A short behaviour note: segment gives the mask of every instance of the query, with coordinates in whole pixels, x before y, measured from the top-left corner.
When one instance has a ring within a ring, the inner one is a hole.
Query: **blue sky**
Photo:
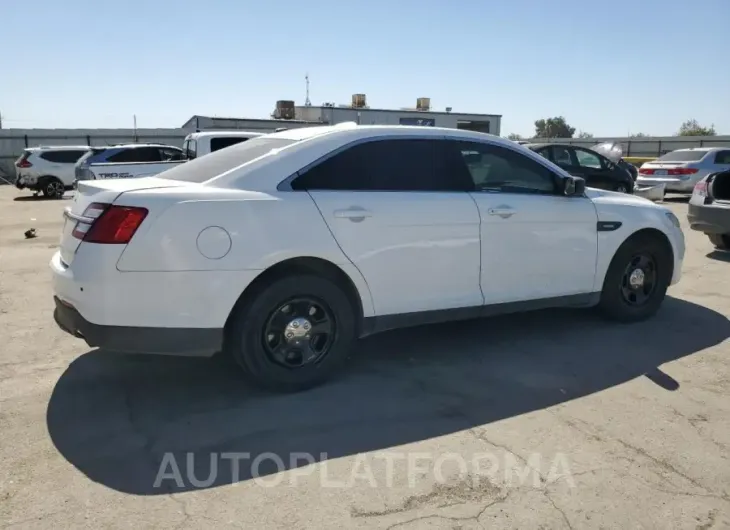
[[[730,0],[613,0],[371,0],[360,2],[327,0],[218,0],[36,1],[1,0],[3,53],[0,57],[0,105],[5,127],[131,127],[136,113],[138,127],[179,127],[191,114],[267,118],[277,99],[293,99],[301,105],[305,97],[304,74],[310,72],[312,104],[348,102],[352,93],[366,93],[371,107],[390,108],[413,106],[417,97],[429,97],[437,110],[451,105],[454,111],[503,114],[502,133],[534,134],[534,120],[562,114],[576,129],[603,136],[641,132],[670,136],[685,119],[695,118],[703,125],[714,124],[719,133],[730,134],[730,81],[728,27]]]

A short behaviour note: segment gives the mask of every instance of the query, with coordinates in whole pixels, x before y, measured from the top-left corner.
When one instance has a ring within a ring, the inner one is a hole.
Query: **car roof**
[[[178,147],[166,144],[156,143],[131,143],[129,144],[115,144],[103,146],[92,146],[92,148],[97,149],[125,149],[147,147],[167,147],[177,149],[181,149]]]
[[[218,187],[244,189],[270,192],[272,185],[271,173],[268,169],[272,163],[277,165],[277,171],[286,174],[293,174],[312,162],[345,145],[362,140],[394,138],[413,139],[448,139],[486,143],[514,150],[522,150],[530,152],[532,158],[542,164],[547,162],[538,154],[530,151],[510,140],[494,135],[461,129],[425,126],[383,125],[359,125],[350,122],[329,126],[318,126],[292,129],[262,136],[249,142],[241,143],[220,151],[221,155],[214,153],[192,162],[202,162],[207,158],[208,165],[217,164],[220,157],[236,158],[238,151],[243,153],[252,148],[254,141],[270,142],[277,139],[288,140],[282,148],[272,148],[271,153],[274,159],[264,156],[240,164],[249,166],[246,172],[237,171],[241,166],[233,167],[206,181],[207,185]],[[181,167],[169,171],[182,171]]]
[[[677,149],[670,152],[683,151],[702,151],[706,152],[723,150],[727,150],[729,148],[727,147],[693,147],[689,148],[685,148]]]
[[[186,139],[189,138],[193,139],[209,137],[257,137],[266,134],[262,132],[242,131],[206,131],[204,132],[198,132],[187,135]]]
[[[87,150],[91,148],[87,145],[64,145],[60,146],[38,146],[25,148],[24,150],[33,152],[42,151],[65,150]]]

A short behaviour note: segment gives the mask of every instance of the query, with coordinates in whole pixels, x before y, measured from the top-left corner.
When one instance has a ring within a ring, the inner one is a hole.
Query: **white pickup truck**
[[[191,132],[185,139],[183,148],[158,144],[130,144],[99,147],[92,147],[89,152],[78,161],[75,168],[75,181],[87,180],[146,177],[156,175],[181,163],[247,140],[262,135],[263,133],[240,131]]]

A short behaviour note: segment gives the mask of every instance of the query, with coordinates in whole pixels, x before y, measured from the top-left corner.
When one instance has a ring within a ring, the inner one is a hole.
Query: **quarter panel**
[[[614,231],[598,233],[598,256],[594,290],[597,292],[602,290],[605,277],[611,262],[618,248],[633,234],[641,230],[649,228],[659,230],[667,236],[672,246],[675,259],[675,267],[680,266],[684,251],[683,246],[679,240],[679,234],[673,234],[667,225],[668,221],[664,217],[664,209],[657,206],[648,201],[644,204],[624,204],[612,203],[610,197],[602,197],[594,201],[598,215],[599,221],[622,223],[620,228]]]
[[[123,271],[244,270],[263,270],[278,262],[294,257],[307,256],[321,258],[338,265],[349,263],[332,236],[312,200],[307,194],[283,193],[279,196],[261,193],[242,192],[225,198],[188,199],[172,204],[166,208],[144,232],[136,235],[122,256],[117,266]],[[208,258],[200,250],[199,235],[208,227],[217,227],[229,235],[230,248],[218,258]]]

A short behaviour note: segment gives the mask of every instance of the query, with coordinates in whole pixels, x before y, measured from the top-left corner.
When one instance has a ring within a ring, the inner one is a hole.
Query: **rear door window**
[[[86,154],[87,150],[53,150],[51,151],[42,152],[39,156],[45,160],[54,163],[75,164],[82,156]]]
[[[164,161],[177,161],[182,160],[183,156],[182,151],[177,149],[169,148],[161,148],[159,149],[161,160]]]
[[[134,148],[127,148],[109,157],[107,161],[112,163],[153,162],[157,162],[161,161],[159,148],[155,147],[138,147]]]
[[[730,164],[730,150],[726,150],[728,151],[718,151],[715,156],[715,164],[720,164],[725,165]]]
[[[552,153],[552,161],[557,165],[564,167],[570,167],[578,165],[573,152],[571,149],[563,146],[552,146],[548,149],[550,149]]]
[[[244,142],[249,139],[245,137],[211,137],[210,142],[210,148],[212,152],[240,143]]]
[[[598,154],[585,150],[581,149],[575,149],[575,154],[576,160],[579,166],[584,168],[591,169],[605,169],[606,167],[601,158]]]
[[[446,141],[429,139],[390,139],[369,141],[352,146],[332,156],[302,174],[292,182],[292,189],[297,190],[441,192],[471,191],[474,187],[462,161],[457,158],[456,152],[449,156],[451,151]]]

